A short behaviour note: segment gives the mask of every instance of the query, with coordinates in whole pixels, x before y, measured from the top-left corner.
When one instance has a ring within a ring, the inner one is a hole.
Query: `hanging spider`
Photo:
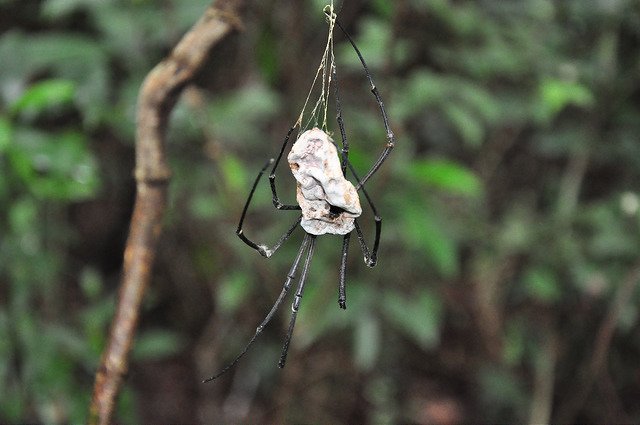
[[[295,129],[302,128],[303,111],[297,121],[288,132],[276,159],[270,159],[262,168],[255,180],[243,209],[236,233],[242,241],[268,259],[291,235],[299,224],[305,232],[304,238],[287,276],[280,294],[271,309],[241,353],[229,364],[217,373],[203,382],[215,380],[237,364],[273,317],[291,288],[303,256],[305,259],[292,306],[292,312],[284,344],[278,364],[280,368],[284,367],[316,242],[316,236],[328,233],[343,235],[342,251],[339,272],[339,308],[346,309],[345,279],[347,255],[351,233],[355,230],[367,266],[372,267],[376,265],[381,231],[381,217],[364,187],[365,183],[374,175],[393,149],[395,140],[389,124],[384,105],[364,58],[353,40],[338,20],[331,5],[324,8],[329,24],[329,36],[324,55],[308,96],[308,100],[317,78],[322,72],[322,94],[311,115],[316,117],[320,112],[319,106],[324,106],[324,120],[322,128],[326,128],[328,88],[333,80],[336,103],[336,117],[342,141],[341,154],[339,158],[336,145],[324,129],[314,127],[302,133],[292,146],[287,158],[291,170],[297,182],[297,205],[284,205],[278,197],[275,184],[275,173]],[[364,176],[360,179],[348,159],[349,147],[342,116],[333,51],[333,24],[338,26],[353,48],[361,63],[381,114],[387,138],[383,151]],[[272,166],[269,176],[273,205],[279,210],[296,210],[302,213],[271,248],[253,241],[244,234],[243,225],[249,207],[259,182],[269,166]],[[374,215],[375,225],[375,235],[372,250],[367,245],[357,219],[362,213],[358,194],[359,190],[363,194]],[[346,179],[347,167],[357,181],[355,185]]]

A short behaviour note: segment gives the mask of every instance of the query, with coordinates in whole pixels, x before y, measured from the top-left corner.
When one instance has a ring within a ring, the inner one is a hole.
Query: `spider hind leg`
[[[235,366],[239,361],[248,351],[251,346],[262,332],[265,327],[269,323],[284,300],[291,286],[303,255],[309,244],[310,238],[308,234],[306,234],[304,239],[288,274],[280,294],[269,312],[261,323],[256,329],[255,333],[243,350],[234,360],[217,373],[202,381],[205,383],[212,381],[223,375]],[[306,269],[308,268],[309,254],[308,254],[301,281],[303,281],[306,274]]]
[[[316,236],[307,233],[304,240],[308,240],[309,246],[307,254],[292,306],[292,312],[288,328],[287,333],[278,364],[278,368],[283,368],[285,365],[289,347],[292,338],[293,332],[305,285],[307,275],[314,252]]]
[[[341,309],[346,309],[346,286],[345,282],[346,276],[346,268],[348,248],[351,233],[344,234],[339,275],[339,293],[338,304]]]

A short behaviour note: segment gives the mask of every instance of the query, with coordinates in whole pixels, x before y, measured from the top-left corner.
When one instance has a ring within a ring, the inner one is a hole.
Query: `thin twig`
[[[534,382],[531,404],[531,409],[528,423],[533,424],[545,424],[550,423],[554,394],[555,373],[557,364],[558,354],[558,335],[550,326],[546,326],[542,335],[541,350],[537,354],[535,359]]]
[[[576,415],[583,406],[590,394],[594,384],[605,370],[611,343],[620,315],[632,298],[633,292],[640,281],[640,261],[638,261],[631,268],[618,288],[612,300],[607,314],[602,321],[595,338],[592,356],[582,368],[583,373],[578,376],[577,389],[564,405],[558,415],[558,423],[572,423]]]
[[[201,18],[179,42],[168,57],[156,66],[147,76],[140,90],[137,110],[136,159],[135,177],[137,185],[137,193],[129,235],[124,253],[124,264],[118,303],[112,325],[108,345],[103,353],[100,366],[96,374],[93,396],[89,414],[89,424],[107,424],[111,422],[115,401],[128,366],[128,357],[135,333],[141,302],[149,280],[162,228],[162,220],[166,206],[168,184],[171,172],[167,163],[164,146],[169,115],[181,92],[202,66],[212,46],[239,25],[243,0],[218,0],[208,7]]]

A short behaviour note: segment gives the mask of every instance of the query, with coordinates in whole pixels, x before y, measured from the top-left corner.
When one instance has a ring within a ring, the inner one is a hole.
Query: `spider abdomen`
[[[317,127],[302,133],[293,146],[288,156],[288,161],[293,174],[297,181],[297,201],[302,211],[301,227],[310,234],[319,235],[328,233],[344,235],[354,230],[354,219],[360,216],[362,212],[358,195],[354,185],[344,177],[336,148],[331,138],[322,130]]]

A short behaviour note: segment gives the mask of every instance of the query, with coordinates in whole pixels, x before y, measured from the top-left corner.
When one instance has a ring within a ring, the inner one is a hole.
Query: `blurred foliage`
[[[73,207],[100,197],[104,172],[95,153],[102,133],[121,131],[120,121],[129,121],[123,141],[131,144],[133,97],[118,93],[125,86],[111,77],[114,60],[127,65],[132,56],[122,48],[127,38],[114,45],[113,34],[122,34],[118,28],[135,28],[121,18],[94,27],[95,32],[72,30],[79,20],[77,14],[81,9],[93,19],[123,13],[119,2],[48,1],[42,2],[10,2],[0,2],[1,13],[16,19],[10,23],[4,20],[0,40],[0,55],[5,59],[0,70],[0,202],[0,279],[4,282],[0,307],[0,350],[3,361],[0,370],[0,422],[81,423],[85,421],[90,398],[93,376],[106,341],[106,332],[113,314],[115,293],[113,287],[105,288],[105,275],[81,253],[85,242],[81,240],[69,213]],[[133,356],[142,360],[168,356],[180,349],[181,342],[177,334],[164,330],[142,332]],[[121,400],[122,421],[135,424],[132,389],[125,388]],[[134,92],[153,61],[152,57],[125,73]],[[198,11],[186,20],[196,19]],[[140,11],[149,11],[149,5]]]
[[[275,367],[289,312],[285,307],[232,375],[205,387],[198,383],[238,353],[275,300],[301,240],[300,231],[269,260],[262,259],[233,235],[252,180],[268,158],[274,156],[299,113],[324,46],[326,25],[321,12],[326,1],[302,2],[251,2],[244,30],[215,47],[209,65],[183,95],[171,118],[168,146],[173,173],[170,211],[125,390],[119,400],[118,422],[305,422],[350,423],[561,422],[639,422],[637,360],[640,352],[637,278],[640,254],[640,2],[633,0],[562,1],[538,0],[421,0],[346,2],[339,15],[370,66],[397,137],[396,150],[366,187],[384,220],[379,265],[371,270],[362,263],[358,245],[352,240],[347,277],[347,312],[339,310],[336,301],[341,238],[328,236],[319,239],[287,366],[282,372]],[[136,94],[143,78],[205,9],[208,1],[6,0],[0,2],[0,221],[0,375],[0,422],[83,423],[94,376],[112,316],[133,191],[132,168]],[[385,131],[358,58],[340,33],[336,32],[336,61],[352,164],[363,175],[384,147]],[[261,182],[245,228],[257,240],[275,241],[296,215],[272,210],[268,181]],[[294,202],[294,184],[284,165],[276,180],[285,202]],[[362,224],[369,241],[373,234],[373,216],[366,208]],[[597,351],[604,348],[607,356],[601,369],[592,368]],[[612,339],[596,337],[609,329]]]

